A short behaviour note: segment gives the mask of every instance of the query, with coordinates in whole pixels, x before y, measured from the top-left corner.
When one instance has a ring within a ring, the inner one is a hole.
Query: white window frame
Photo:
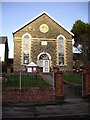
[[[22,37],[22,52],[21,50],[22,53],[22,65],[28,65],[23,63],[25,62],[23,60],[24,60],[23,57],[23,44],[24,44],[23,40],[26,35],[28,35],[30,39],[29,40],[29,61],[30,63],[31,55],[31,35],[29,33],[25,33]]]
[[[66,39],[61,33],[57,38],[57,65],[60,66],[65,66],[66,64]],[[60,58],[59,54],[60,52],[59,51],[60,47],[59,49],[59,44],[58,44],[60,36],[61,38],[62,36],[64,43],[63,42],[64,46],[64,64],[60,65],[59,64],[59,56]]]

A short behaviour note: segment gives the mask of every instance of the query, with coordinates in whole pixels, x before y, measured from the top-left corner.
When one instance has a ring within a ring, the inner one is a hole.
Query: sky
[[[0,35],[6,36],[8,37],[9,51],[9,58],[13,58],[13,50],[14,46],[13,37],[12,33],[13,31],[32,19],[36,16],[45,11],[51,16],[55,19],[66,28],[69,30],[71,30],[73,25],[75,22],[75,21],[80,19],[81,20],[87,23],[88,23],[88,2],[3,2],[2,5],[2,10],[1,8],[2,14],[2,21],[0,19],[0,22],[2,22],[2,27],[2,31],[0,31]],[[1,7],[1,3],[0,5]]]

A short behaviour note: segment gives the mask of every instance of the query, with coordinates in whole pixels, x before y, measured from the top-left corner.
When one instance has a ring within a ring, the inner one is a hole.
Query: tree
[[[84,66],[85,68],[88,63],[89,61],[90,63],[90,24],[88,23],[86,23],[80,20],[77,20],[73,25],[72,30],[71,30],[74,34],[75,35],[74,38],[75,42],[74,46],[78,48],[78,50],[80,50],[82,54],[83,64],[84,62]]]

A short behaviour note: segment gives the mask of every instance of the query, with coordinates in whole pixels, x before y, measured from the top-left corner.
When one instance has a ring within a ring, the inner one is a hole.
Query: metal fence
[[[2,85],[3,87],[6,86],[12,86],[16,87],[15,86],[20,88],[20,91],[24,86],[27,87],[31,87],[29,86],[36,87],[50,87],[50,85],[53,89],[54,91],[55,89],[54,74],[54,72],[50,73],[44,73],[46,74],[42,73],[43,74],[35,73],[27,73],[20,72],[16,73],[12,73],[9,75],[3,74],[3,81]],[[79,95],[83,94],[82,91],[83,93],[82,87],[83,89],[82,85],[83,87],[83,78],[82,74],[74,74],[70,73],[68,74],[64,74],[63,77],[63,81],[68,83],[68,89],[69,89],[75,93]]]
[[[4,74],[3,77],[4,78],[2,83],[3,87],[3,92],[2,99],[3,97],[3,102],[14,102],[12,103],[21,102],[29,102],[34,103],[38,102],[36,103],[43,102],[51,102],[55,101],[55,93],[52,86],[49,85],[51,84],[49,84],[47,79],[43,77],[43,74],[33,73],[23,73],[19,72],[21,73],[13,73],[9,75]]]
[[[21,87],[26,86],[24,87],[29,86],[38,87],[49,86],[48,82],[40,75],[37,73],[23,73],[19,72],[21,73],[12,73],[9,75],[4,74],[3,77],[3,84],[1,85],[6,86],[13,86],[20,87],[21,90]]]
[[[68,89],[68,92],[69,90],[71,94],[72,93],[77,96],[82,96],[83,94],[83,74],[82,73],[78,73],[75,72],[71,73],[65,73],[63,76],[63,81],[65,82]]]

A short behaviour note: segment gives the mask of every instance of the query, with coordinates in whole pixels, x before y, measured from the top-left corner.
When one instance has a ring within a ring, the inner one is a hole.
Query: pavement
[[[88,102],[85,101],[87,100],[83,100],[80,98],[76,99],[68,99],[62,103],[58,104],[57,103],[47,104],[43,103],[45,104],[35,104],[25,103],[9,104],[3,106],[2,109],[2,117],[5,118],[40,118],[49,117],[62,116],[60,117],[67,116],[65,117],[70,116],[87,116],[88,114]]]

